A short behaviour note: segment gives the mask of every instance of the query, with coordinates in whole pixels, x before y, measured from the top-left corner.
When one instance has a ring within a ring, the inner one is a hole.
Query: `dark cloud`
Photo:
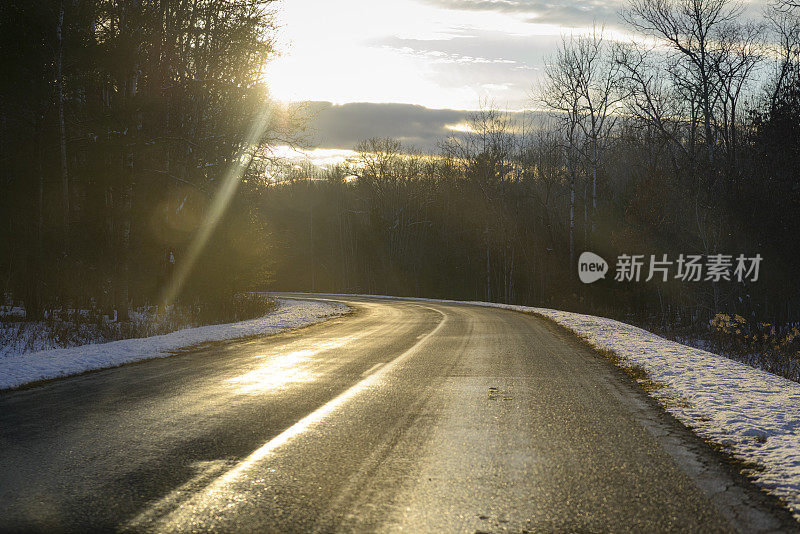
[[[359,142],[372,137],[386,137],[397,138],[408,147],[414,147],[425,152],[436,152],[438,141],[449,136],[454,132],[446,126],[465,123],[473,111],[442,109],[430,109],[418,105],[391,103],[349,103],[341,105],[335,105],[328,102],[307,102],[306,106],[312,118],[309,126],[311,130],[310,141],[313,148],[353,149]]]
[[[570,27],[586,26],[596,22],[597,24],[618,25],[622,22],[618,13],[625,3],[621,0],[585,0],[563,1],[535,0],[427,0],[428,3],[446,9],[476,11],[489,11],[521,15],[526,16],[529,22],[554,24]]]
[[[311,118],[311,144],[318,148],[328,148],[351,149],[360,141],[373,137],[391,137],[400,139],[405,145],[412,145],[422,150],[432,150],[436,144],[436,140],[445,136],[450,132],[445,125],[462,123],[469,112],[456,110],[432,110],[419,105],[388,103],[384,104],[370,103],[349,103],[341,105],[335,105],[328,102],[311,102],[306,104]]]

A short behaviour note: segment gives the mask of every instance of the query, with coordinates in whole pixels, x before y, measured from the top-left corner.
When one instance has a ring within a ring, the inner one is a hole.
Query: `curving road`
[[[0,394],[0,531],[93,531],[395,532],[781,532],[798,530],[790,515],[738,475],[735,469],[656,406],[632,380],[569,335],[538,318],[516,312],[463,305],[342,297],[356,311],[351,315],[278,336],[209,345],[171,357],[50,382],[36,387]]]

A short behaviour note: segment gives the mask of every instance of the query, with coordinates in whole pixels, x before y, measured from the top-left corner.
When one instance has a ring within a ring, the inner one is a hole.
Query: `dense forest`
[[[800,30],[798,5],[785,3],[769,6],[762,21],[745,21],[737,4],[723,0],[634,0],[623,13],[629,24],[659,44],[648,49],[608,41],[601,31],[566,39],[548,64],[545,82],[536,87],[535,111],[526,119],[488,106],[472,115],[467,132],[442,139],[438,155],[422,155],[392,139],[372,139],[359,144],[354,162],[324,171],[309,166],[292,169],[286,182],[263,190],[259,202],[280,247],[275,288],[409,295],[531,304],[623,317],[656,326],[705,325],[717,312],[738,313],[756,320],[784,322],[800,320],[800,253]],[[612,275],[590,287],[578,282],[576,260],[581,251],[592,250],[611,262],[624,253],[677,260],[680,255],[762,255],[758,281],[665,281],[615,282]]]
[[[0,82],[0,181],[3,223],[0,232],[0,262],[5,299],[23,304],[32,319],[63,306],[115,309],[123,321],[131,305],[179,299],[223,308],[236,293],[269,289],[393,294],[519,303],[582,311],[665,325],[703,324],[720,311],[783,324],[800,319],[800,6],[787,0],[767,7],[761,20],[746,20],[737,4],[726,0],[631,0],[623,15],[630,27],[650,38],[650,47],[613,42],[600,30],[566,39],[551,59],[526,117],[487,105],[472,114],[468,130],[440,140],[437,153],[421,153],[390,138],[364,140],[352,161],[331,167],[288,166],[276,181],[268,147],[294,141],[299,119],[270,103],[263,68],[274,54],[272,5],[261,0],[11,0],[0,5],[0,51],[6,74]],[[577,280],[576,256],[588,249],[612,262],[620,255],[741,254],[764,257],[756,282],[614,281],[613,276],[589,286]],[[176,288],[173,280],[184,271],[187,279]]]
[[[271,36],[273,18],[268,1],[172,0],[19,0],[0,4],[0,54],[4,75],[0,81],[0,180],[3,224],[0,238],[5,297],[24,302],[28,317],[38,318],[48,310],[68,306],[117,310],[124,321],[130,303],[159,303],[188,243],[201,227],[205,211],[232,162],[251,144],[268,144],[280,138],[284,127],[277,113],[256,139],[247,139],[250,128],[268,102],[262,69],[275,52]],[[247,288],[262,281],[267,272],[255,256],[242,263],[239,251],[247,241],[247,252],[266,259],[268,248],[252,247],[266,235],[242,210],[234,209],[202,256],[184,292],[193,297],[220,301],[226,299],[239,279],[226,276],[235,257],[237,270],[249,266]]]

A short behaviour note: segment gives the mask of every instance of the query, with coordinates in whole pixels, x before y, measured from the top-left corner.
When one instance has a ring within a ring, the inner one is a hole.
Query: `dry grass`
[[[213,313],[201,306],[189,304],[171,306],[167,311],[158,313],[155,306],[146,306],[131,311],[129,322],[115,321],[97,310],[72,310],[68,312],[52,312],[45,321],[28,321],[18,317],[0,321],[0,356],[26,353],[35,351],[136,338],[160,335],[187,328],[245,320],[265,315],[277,309],[277,301],[258,295],[239,296],[222,311],[213,309]]]

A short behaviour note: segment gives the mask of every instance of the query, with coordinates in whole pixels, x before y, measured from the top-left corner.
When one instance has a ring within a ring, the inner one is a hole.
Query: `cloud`
[[[612,28],[622,29],[627,27],[621,15],[629,0],[423,0],[428,4],[442,9],[472,12],[491,12],[518,16],[530,23],[551,24],[568,28],[588,27],[595,24]],[[747,0],[742,3],[744,9],[743,16],[758,20],[764,7],[770,3],[766,0]]]
[[[500,58],[496,58],[478,57],[456,53],[450,53],[440,50],[436,50],[416,48],[412,46],[401,46],[385,44],[381,47],[393,50],[404,55],[412,56],[419,59],[423,59],[430,64],[447,64],[464,65],[487,64],[498,64],[513,65],[516,61]],[[395,37],[390,37],[383,40],[388,42],[394,41],[398,43],[406,42],[410,44],[425,43],[439,43],[443,40],[430,40],[422,41],[410,39],[402,39]]]
[[[428,4],[445,9],[467,11],[480,11],[495,12],[521,16],[529,22],[551,24],[568,27],[576,27],[589,26],[596,22],[599,26],[603,24],[616,26],[621,24],[619,12],[625,4],[624,0],[576,0],[572,1],[528,0],[425,0]]]
[[[403,55],[421,59],[420,65],[428,79],[446,91],[469,91],[474,95],[469,107],[477,105],[480,99],[494,99],[501,108],[519,109],[529,105],[531,91],[537,84],[541,76],[546,57],[554,51],[562,40],[560,35],[510,35],[498,30],[482,30],[471,28],[457,30],[448,40],[403,38],[396,36],[391,36],[370,40],[369,45],[377,48],[394,50]]]
[[[310,127],[312,131],[310,138],[311,144],[318,148],[352,149],[358,142],[373,137],[388,137],[397,138],[406,145],[415,146],[422,150],[433,150],[436,145],[436,140],[447,135],[446,125],[465,122],[468,112],[456,110],[435,110],[426,108],[420,105],[389,103],[382,104],[370,103],[351,103],[336,105],[329,102],[307,102],[306,106],[311,118]]]
[[[436,152],[438,141],[461,130],[472,112],[463,110],[443,109],[430,109],[419,105],[390,103],[352,103],[337,105],[327,102],[307,102],[306,106],[312,118],[310,125],[312,132],[309,143],[319,149],[353,149],[360,141],[373,137],[390,137],[399,139],[407,147],[414,147],[425,152]]]
[[[557,47],[561,40],[561,35],[511,35],[498,30],[461,29],[448,40],[402,38],[395,36],[389,36],[367,42],[370,46],[389,48],[402,51],[407,54],[436,59],[441,63],[480,65],[497,65],[513,68],[519,66],[541,65],[544,57]]]

